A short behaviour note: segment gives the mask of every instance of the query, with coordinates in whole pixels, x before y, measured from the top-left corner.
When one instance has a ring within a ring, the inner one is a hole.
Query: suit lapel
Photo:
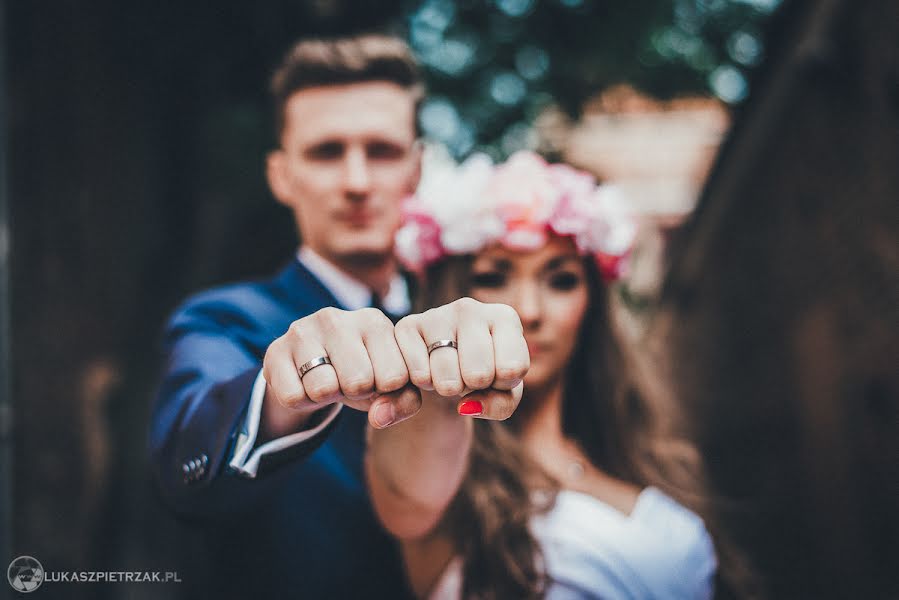
[[[304,266],[294,258],[280,273],[277,277],[278,286],[284,293],[283,301],[294,309],[296,313],[303,313],[310,314],[321,308],[330,306],[345,309],[331,292]]]

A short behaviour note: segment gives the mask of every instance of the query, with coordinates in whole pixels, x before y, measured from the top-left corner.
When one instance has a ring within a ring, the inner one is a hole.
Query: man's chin
[[[392,245],[385,247],[366,247],[347,249],[343,249],[339,252],[335,253],[341,262],[359,267],[375,267],[394,260],[394,254]]]

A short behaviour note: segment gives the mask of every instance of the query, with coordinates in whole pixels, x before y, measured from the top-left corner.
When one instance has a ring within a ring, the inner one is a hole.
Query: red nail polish
[[[480,401],[472,400],[468,400],[461,403],[458,408],[459,414],[465,416],[477,416],[483,414],[483,406]]]

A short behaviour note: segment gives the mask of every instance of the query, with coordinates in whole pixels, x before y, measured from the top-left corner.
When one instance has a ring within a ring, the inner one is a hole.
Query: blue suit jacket
[[[165,334],[166,368],[153,414],[150,436],[151,461],[165,501],[192,524],[202,528],[209,547],[211,567],[208,595],[213,598],[408,598],[397,545],[378,525],[367,495],[363,471],[365,414],[347,409],[316,439],[284,451],[262,463],[256,479],[250,481],[230,472],[227,466],[236,433],[246,413],[252,386],[268,344],[285,332],[291,322],[327,306],[339,306],[332,294],[295,260],[272,279],[214,289],[191,298],[174,313]],[[188,482],[182,465],[204,455],[209,459],[202,476]]]

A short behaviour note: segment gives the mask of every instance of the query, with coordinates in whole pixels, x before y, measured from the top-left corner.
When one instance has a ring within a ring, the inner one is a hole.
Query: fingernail
[[[386,428],[394,422],[395,418],[395,410],[392,404],[388,402],[384,402],[375,407],[373,414],[373,422],[380,428]]]
[[[483,414],[483,406],[480,401],[472,400],[468,400],[461,403],[458,408],[458,414],[465,416],[477,416]]]

